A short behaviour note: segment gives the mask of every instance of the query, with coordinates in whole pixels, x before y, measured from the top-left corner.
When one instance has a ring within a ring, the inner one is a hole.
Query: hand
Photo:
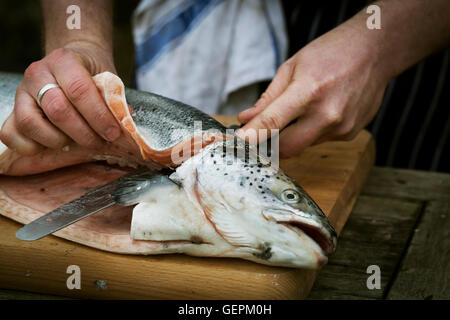
[[[89,148],[100,148],[104,142],[102,138],[112,142],[120,136],[120,128],[98,91],[92,79],[94,74],[104,71],[110,71],[115,73],[111,55],[89,43],[78,42],[69,44],[64,48],[56,49],[39,61],[33,63],[25,70],[23,82],[19,86],[16,92],[14,110],[2,126],[0,133],[0,138],[5,145],[23,155],[29,156],[38,153],[44,148],[61,149],[73,140],[79,145]],[[39,106],[37,102],[37,93],[47,83],[57,83],[61,88],[54,88],[47,91],[44,95]]]
[[[372,120],[380,105],[389,77],[378,65],[376,51],[368,41],[352,28],[341,25],[304,47],[282,65],[266,91],[257,102],[254,107],[241,112],[238,117],[241,122],[246,124],[236,133],[243,138],[247,129],[279,129],[280,157],[290,157],[299,153],[308,146],[331,140],[351,140]]]

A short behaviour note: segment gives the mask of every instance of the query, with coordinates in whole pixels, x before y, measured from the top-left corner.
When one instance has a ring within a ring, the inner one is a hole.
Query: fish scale
[[[194,132],[195,126],[194,120],[200,122],[202,131],[213,130],[226,134],[226,128],[210,116],[191,106],[156,94],[148,93],[127,88],[126,93],[127,102],[132,106],[135,116],[133,120],[138,128],[152,137],[148,139],[150,146],[156,150],[164,150],[172,147],[186,138],[186,132],[190,135]],[[177,129],[183,131],[179,134],[174,134]]]

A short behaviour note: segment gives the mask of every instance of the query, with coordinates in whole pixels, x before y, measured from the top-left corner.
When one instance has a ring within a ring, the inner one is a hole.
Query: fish
[[[272,163],[269,157],[261,154],[258,148],[231,134],[220,123],[193,107],[153,94],[125,88],[120,78],[110,73],[103,73],[92,77],[108,106],[122,128],[123,134],[119,140],[105,145],[101,150],[88,150],[72,144],[67,150],[44,150],[40,155],[24,157],[18,155],[4,146],[0,158],[0,167],[3,171],[0,177],[0,214],[22,223],[27,223],[80,196],[86,191],[111,181],[131,171],[133,167],[145,165],[158,170],[173,182],[152,187],[135,207],[114,206],[80,221],[55,233],[59,237],[111,252],[148,255],[181,253],[193,256],[238,258],[272,266],[317,269],[324,265],[336,248],[337,234],[321,209],[299,184]],[[0,108],[11,110],[11,90],[21,78],[15,75],[0,74]],[[202,123],[201,132],[194,133],[194,121]]]
[[[226,134],[226,128],[208,115],[193,107],[171,99],[154,94],[125,88],[120,78],[109,72],[105,72],[92,77],[112,113],[121,125],[122,131],[120,138],[113,142],[105,142],[101,148],[96,150],[87,149],[73,142],[60,150],[46,149],[33,156],[22,156],[13,150],[9,149],[0,142],[0,174],[19,176],[34,174],[82,163],[103,160],[111,164],[135,167],[142,165],[159,169],[166,167],[175,167],[181,163],[173,163],[172,154],[177,151],[187,150],[186,145],[191,145],[192,153],[182,154],[178,157],[180,161],[192,155],[195,151],[212,142],[224,138]],[[7,73],[0,73],[0,105],[1,109],[0,124],[4,122],[13,109],[15,90],[23,79],[22,75]],[[202,123],[202,133],[203,139],[193,139],[195,121]],[[200,142],[201,146],[193,145]],[[133,106],[132,111],[128,104]]]
[[[188,254],[241,258],[263,264],[290,267],[306,267],[314,269],[326,263],[328,255],[332,253],[336,245],[336,233],[318,206],[298,184],[279,169],[272,167],[268,159],[258,156],[256,148],[249,146],[241,139],[229,139],[207,145],[200,153],[188,159],[168,177],[177,183],[148,193],[146,199],[135,207],[131,224],[131,237],[140,240],[167,241],[183,239],[198,244],[193,253],[186,249]],[[248,153],[253,153],[257,161],[253,163]]]

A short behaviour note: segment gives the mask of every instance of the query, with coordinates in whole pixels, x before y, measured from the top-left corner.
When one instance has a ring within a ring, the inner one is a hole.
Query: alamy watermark
[[[366,10],[366,13],[371,15],[367,18],[366,23],[366,25],[368,29],[372,30],[377,29],[381,29],[381,8],[377,5],[369,5]]]
[[[66,9],[66,13],[69,15],[66,20],[66,27],[70,30],[72,30],[77,29],[77,30],[81,29],[81,11],[79,6],[75,5],[69,5]]]
[[[81,270],[79,266],[77,265],[69,265],[66,270],[66,273],[71,275],[67,278],[66,283],[66,285],[69,290],[77,289],[80,290],[81,288]]]
[[[381,289],[381,271],[379,266],[377,265],[371,265],[367,267],[366,272],[366,273],[371,275],[367,278],[366,285],[369,290],[380,289]]]

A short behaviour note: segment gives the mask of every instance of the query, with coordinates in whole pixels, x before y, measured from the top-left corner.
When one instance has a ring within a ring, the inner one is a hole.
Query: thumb
[[[293,65],[289,60],[282,64],[279,68],[275,76],[264,93],[260,97],[253,107],[243,111],[238,115],[238,120],[242,123],[246,123],[258,114],[268,106],[278,97],[285,91],[291,81],[294,69]]]

